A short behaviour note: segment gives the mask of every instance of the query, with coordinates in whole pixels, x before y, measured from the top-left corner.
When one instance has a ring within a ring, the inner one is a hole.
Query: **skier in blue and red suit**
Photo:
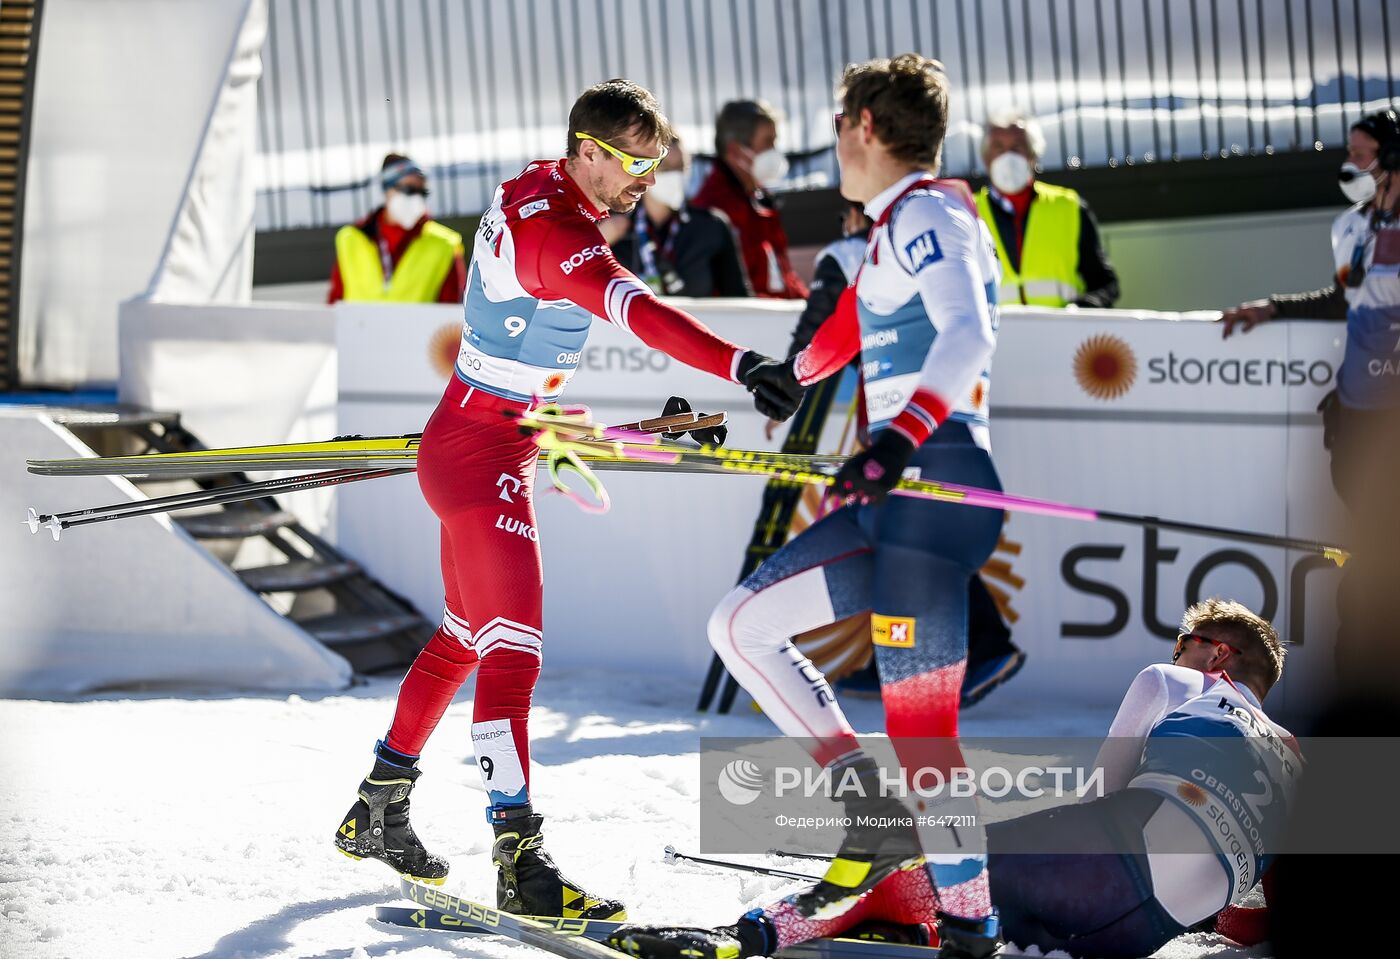
[[[963,766],[956,740],[959,694],[967,659],[968,583],[995,548],[1004,518],[1000,511],[886,495],[910,466],[924,479],[1000,490],[991,456],[987,401],[996,326],[999,269],[993,244],[965,183],[934,178],[948,117],[948,85],[938,61],[910,54],[848,67],[842,78],[842,110],[835,118],[842,196],[861,203],[874,223],[859,274],[809,345],[786,364],[793,379],[806,386],[838,371],[859,354],[871,443],[841,468],[834,490],[848,502],[788,543],[721,601],[709,620],[709,638],[728,669],[785,734],[812,742],[813,758],[841,779],[849,768],[867,787],[865,796],[844,801],[853,824],[823,882],[766,910],[776,949],[822,934],[823,923],[902,870],[927,869],[925,912],[939,914],[947,956],[987,956],[999,946],[998,925],[989,894],[984,840],[970,796],[918,810],[964,827],[878,828],[859,823],[913,815],[897,798],[877,796],[880,769],[861,747],[826,680],[789,638],[860,612],[869,610],[888,733],[906,770]]]

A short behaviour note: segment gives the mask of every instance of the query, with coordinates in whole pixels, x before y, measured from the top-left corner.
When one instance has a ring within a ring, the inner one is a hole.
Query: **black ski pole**
[[[55,514],[37,514],[41,523],[53,519],[64,521],[90,516],[110,514],[114,517],[159,505],[174,508],[203,505],[210,499],[241,490],[258,489],[273,493],[285,487],[306,481],[309,477],[305,475],[299,475],[252,483],[210,487],[157,498],[83,509]],[[334,471],[348,475],[361,470]],[[330,475],[324,472],[316,475],[324,477]]]
[[[51,530],[56,542],[64,529],[115,520],[206,506],[227,505],[271,495],[302,491],[412,472],[412,466],[395,468],[332,471],[270,480],[180,494],[149,500],[96,507],[56,514],[40,514],[31,507],[25,522],[34,534],[42,527]]]
[[[777,849],[770,849],[766,851],[768,855],[790,858],[804,859],[825,862],[831,862],[835,857],[828,855],[814,854],[788,851]]]
[[[673,865],[680,861],[687,861],[729,870],[782,878],[817,882],[821,877],[724,860],[693,856],[677,852],[673,846],[667,845],[664,851],[664,862]]]

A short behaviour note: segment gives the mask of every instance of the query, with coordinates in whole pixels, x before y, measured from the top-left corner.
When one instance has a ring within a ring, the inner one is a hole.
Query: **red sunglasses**
[[[1173,659],[1173,663],[1179,658],[1183,651],[1187,640],[1219,646],[1223,646],[1230,650],[1237,655],[1242,655],[1242,651],[1237,647],[1219,640],[1193,633],[1178,633]]]

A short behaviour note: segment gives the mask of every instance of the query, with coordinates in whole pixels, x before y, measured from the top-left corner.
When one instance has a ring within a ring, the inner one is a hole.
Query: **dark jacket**
[[[807,289],[793,269],[789,257],[787,239],[775,201],[766,191],[747,192],[736,174],[724,162],[717,162],[691,201],[692,207],[720,212],[729,220],[739,240],[741,255],[754,293],[759,296],[795,299],[806,298]]]
[[[648,283],[659,295],[744,297],[752,295],[731,228],[721,215],[687,206],[676,212],[659,237],[640,203],[631,217],[632,229],[611,248],[620,264]]]
[[[1344,291],[1336,281],[1329,287],[1304,293],[1273,295],[1268,298],[1278,311],[1278,318],[1293,319],[1346,320],[1348,307]]]
[[[809,345],[817,330],[832,314],[842,293],[854,281],[864,254],[869,234],[868,230],[831,243],[819,252],[807,301],[794,330],[787,356],[792,357]]]

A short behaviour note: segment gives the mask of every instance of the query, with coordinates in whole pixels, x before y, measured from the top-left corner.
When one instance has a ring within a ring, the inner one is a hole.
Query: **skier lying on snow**
[[[1294,737],[1266,716],[1259,703],[1281,676],[1284,650],[1272,625],[1237,602],[1210,599],[1187,609],[1171,663],[1148,666],[1131,683],[1095,763],[1103,769],[1106,795],[987,826],[989,886],[1007,939],[1022,947],[1063,950],[1083,959],[1146,956],[1177,936],[1214,918],[1217,931],[1242,941],[1261,941],[1262,911],[1231,906],[1252,888],[1273,858],[1266,850],[1278,849],[1301,764]],[[733,925],[710,929],[627,926],[612,934],[611,945],[645,959],[735,959],[771,953],[807,939],[839,935],[873,919],[919,927],[932,923],[940,903],[921,859],[916,858],[845,907],[803,916],[799,905],[813,896],[810,888],[745,914]],[[1246,836],[1251,817],[1260,843],[1230,841]]]

